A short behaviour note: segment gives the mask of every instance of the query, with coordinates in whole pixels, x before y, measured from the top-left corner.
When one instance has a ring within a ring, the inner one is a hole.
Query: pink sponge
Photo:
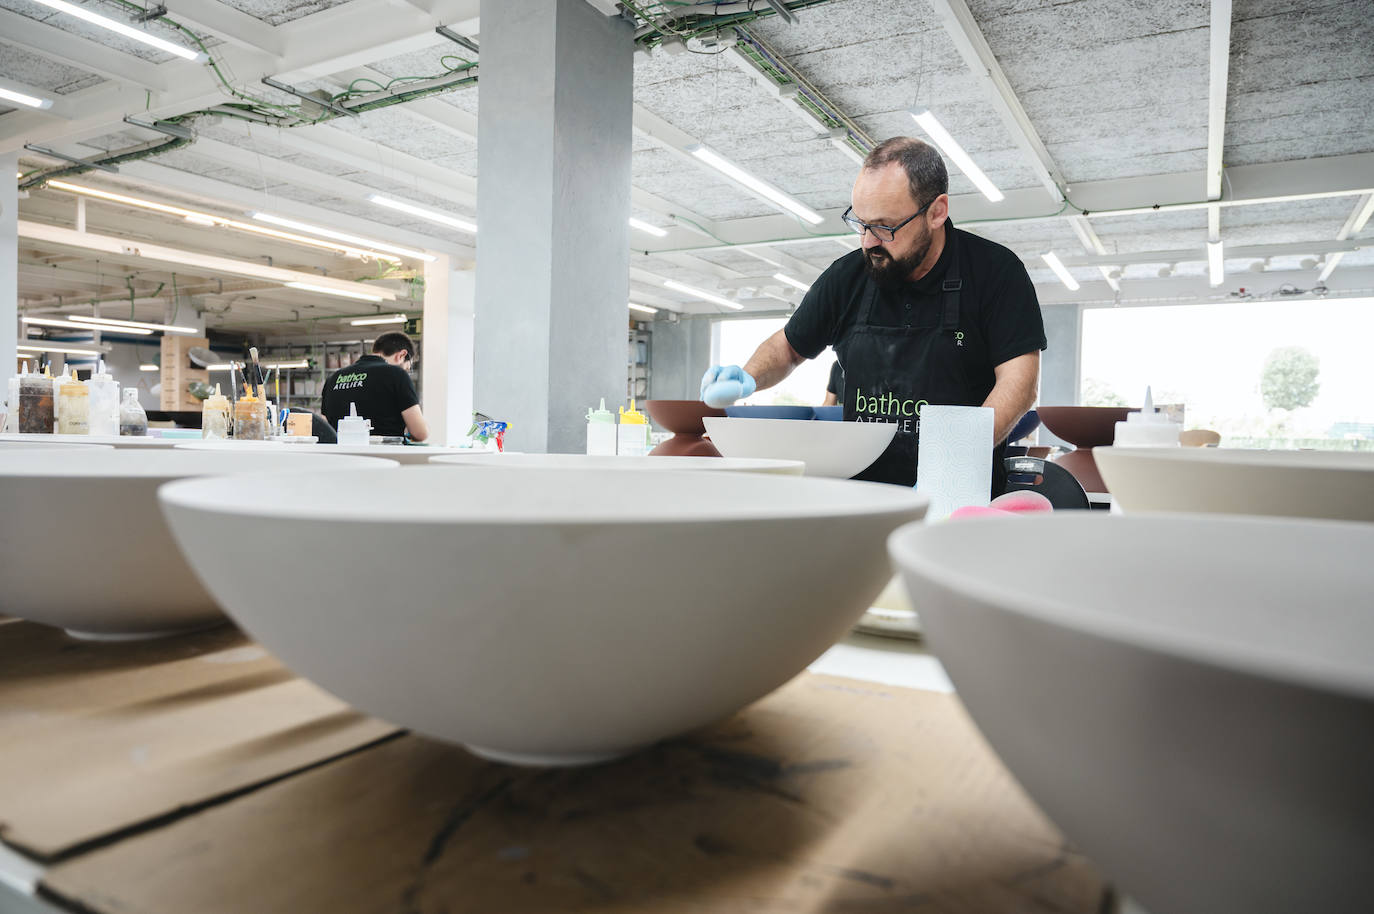
[[[1015,513],[1028,513],[1051,512],[1053,508],[1049,499],[1037,492],[1021,490],[1007,493],[993,500],[990,506],[995,509]]]
[[[1012,512],[1000,510],[996,508],[983,506],[966,506],[957,509],[949,515],[949,520],[954,520],[978,517],[1002,517]]]

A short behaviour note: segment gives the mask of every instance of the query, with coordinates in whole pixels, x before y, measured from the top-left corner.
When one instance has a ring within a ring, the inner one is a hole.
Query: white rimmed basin
[[[890,550],[919,609],[926,635],[976,722],[1019,780],[1069,838],[1147,909],[1158,914],[1265,914],[1367,910],[1367,875],[1374,847],[1374,525],[1334,521],[1171,515],[1104,517],[1069,513],[906,527],[891,538]]]
[[[178,449],[241,452],[253,450],[277,453],[346,455],[376,457],[392,460],[403,465],[422,465],[428,463],[432,457],[446,454],[479,456],[489,453],[468,449],[407,445],[344,445],[321,443],[292,443],[273,441],[251,441],[218,440],[214,441],[182,441],[177,444]]]
[[[887,581],[891,569],[883,545],[890,530],[924,515],[925,496],[887,486],[781,476],[688,472],[626,474],[603,470],[554,470],[433,466],[402,468],[375,481],[357,473],[191,481],[168,486],[159,494],[173,531],[200,577],[233,618],[292,669],[368,713],[467,747],[487,758],[526,764],[581,764],[611,758],[724,717],[784,683],[842,636]],[[262,601],[257,584],[238,572],[250,556],[273,586],[275,600]],[[342,544],[366,543],[365,558],[352,547],[341,562]]]
[[[561,469],[633,471],[639,470],[656,471],[675,470],[724,471],[803,476],[804,464],[796,460],[778,460],[758,458],[736,458],[681,456],[611,456],[576,454],[475,454],[443,455],[430,458],[433,464],[536,469]]]
[[[109,638],[149,637],[204,626],[223,619],[220,609],[193,574],[170,535],[155,498],[158,486],[172,480],[209,475],[253,473],[309,467],[312,472],[348,469],[361,473],[371,467],[396,469],[393,462],[350,457],[289,456],[259,453],[234,455],[170,450],[139,451],[101,448],[10,449],[0,449],[0,612],[67,629],[72,634]],[[244,572],[270,600],[270,588],[260,573]],[[305,577],[318,578],[320,569],[306,568]]]
[[[107,444],[52,442],[43,440],[44,436],[29,436],[25,439],[7,438],[0,439],[0,452],[11,452],[28,451],[36,449],[49,450],[75,450],[79,449],[88,450],[96,449],[103,450],[113,450],[112,446]]]
[[[43,442],[59,444],[103,445],[121,449],[171,449],[182,439],[166,439],[148,436],[97,436],[62,434],[51,434],[11,433],[0,435],[0,446],[13,442]]]
[[[1255,450],[1216,448],[1108,448],[1093,448],[1098,469],[1123,512],[1192,512],[1264,515],[1374,521],[1374,452]]]
[[[704,417],[708,436],[723,456],[731,458],[769,458],[803,461],[807,476],[850,478],[864,470],[884,452],[896,432],[896,423],[839,422],[721,417]]]

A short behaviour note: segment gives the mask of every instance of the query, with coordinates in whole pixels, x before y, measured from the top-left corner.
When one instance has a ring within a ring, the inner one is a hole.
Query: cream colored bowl
[[[63,628],[76,635],[100,638],[144,638],[200,627],[223,620],[220,609],[189,568],[170,535],[157,504],[156,489],[165,482],[191,477],[308,468],[313,472],[348,469],[367,474],[374,468],[396,468],[393,462],[361,458],[249,453],[233,455],[169,450],[140,451],[104,448],[12,449],[0,449],[0,612]],[[271,583],[250,565],[240,565],[246,580],[253,580],[263,598],[271,600]],[[306,567],[305,577],[315,579],[321,570]]]
[[[432,464],[537,469],[559,469],[633,471],[641,470],[656,471],[674,470],[725,471],[788,475],[803,475],[804,465],[801,461],[752,458],[697,457],[685,456],[607,456],[574,454],[476,454],[442,455],[431,458]]]
[[[721,417],[708,417],[703,420],[712,443],[727,458],[768,458],[802,461],[805,465],[805,475],[844,478],[853,477],[864,470],[883,454],[898,428],[895,423],[879,423]]]
[[[489,452],[473,451],[469,449],[435,447],[419,445],[372,444],[368,445],[345,445],[321,443],[294,443],[275,441],[212,440],[208,441],[182,441],[177,444],[178,449],[205,451],[223,451],[242,453],[251,450],[271,453],[325,455],[348,455],[384,458],[405,465],[422,465],[427,463],[435,456],[448,454],[459,455],[474,455],[479,459]]]
[[[59,444],[103,445],[120,449],[170,449],[177,445],[181,439],[167,439],[149,436],[98,436],[63,434],[52,434],[12,433],[0,435],[0,444],[19,442],[40,442]]]
[[[616,471],[412,466],[376,476],[354,473],[195,480],[166,486],[160,494],[171,529],[203,581],[232,617],[293,670],[369,714],[467,747],[483,757],[521,764],[574,765],[609,759],[724,717],[786,682],[843,635],[888,580],[887,534],[924,514],[926,497],[888,486],[784,476],[669,471],[633,475]],[[259,567],[275,599],[261,600],[260,582],[240,573],[244,562]]]
[[[1160,512],[1184,512],[1244,514],[1374,521],[1374,452],[1252,450],[1215,448],[1107,448],[1093,449],[1099,471],[1123,513]]]

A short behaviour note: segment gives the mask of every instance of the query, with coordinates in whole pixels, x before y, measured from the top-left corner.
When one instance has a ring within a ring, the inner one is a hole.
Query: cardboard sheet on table
[[[73,639],[56,629],[23,621],[0,626],[0,839],[31,855],[50,860],[87,844],[331,758],[394,733],[395,728],[362,715],[286,670],[273,658],[231,626],[178,637],[128,643],[86,642]]]
[[[177,822],[60,864],[45,874],[44,892],[92,912],[297,914],[301,912],[438,914],[572,911],[591,912],[923,911],[966,914],[1098,914],[1106,889],[1089,864],[1066,845],[987,748],[956,698],[805,673],[784,688],[722,724],[609,765],[579,769],[524,770],[482,762],[459,749],[414,736],[394,739]]]

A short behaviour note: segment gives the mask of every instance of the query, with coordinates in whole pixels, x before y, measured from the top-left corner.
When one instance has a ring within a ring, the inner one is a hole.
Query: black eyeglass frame
[[[879,241],[894,241],[896,233],[906,225],[925,213],[935,201],[933,199],[911,216],[894,226],[889,226],[865,223],[852,216],[852,206],[848,207],[842,216],[842,220],[862,238],[866,231],[872,232]],[[886,238],[881,232],[886,233]]]

